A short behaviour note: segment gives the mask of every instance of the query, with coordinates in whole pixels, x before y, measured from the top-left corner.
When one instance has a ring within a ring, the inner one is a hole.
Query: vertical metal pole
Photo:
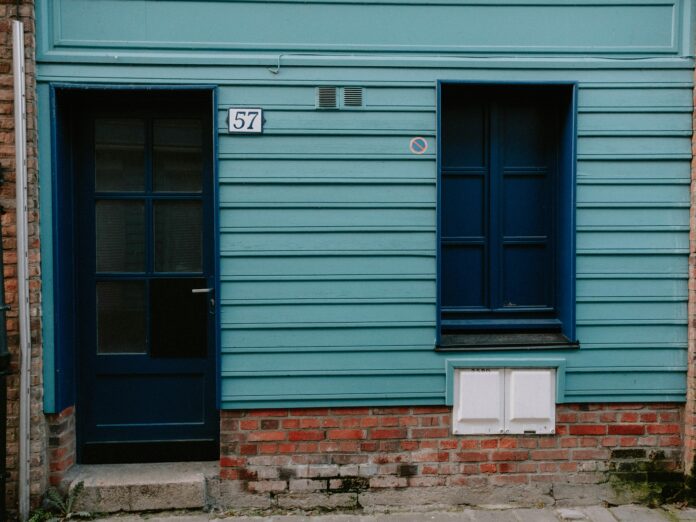
[[[30,317],[28,282],[28,230],[26,128],[26,101],[25,78],[24,35],[23,22],[13,20],[13,60],[16,167],[15,171],[16,197],[17,264],[19,316],[20,372],[19,416],[19,459],[18,463],[19,487],[19,512],[21,520],[27,520],[30,509],[30,409],[31,354]]]

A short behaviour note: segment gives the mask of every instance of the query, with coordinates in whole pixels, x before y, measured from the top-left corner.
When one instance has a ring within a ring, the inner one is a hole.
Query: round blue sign
[[[427,150],[429,145],[427,140],[422,137],[414,137],[409,144],[409,148],[412,153],[419,155],[424,154]]]

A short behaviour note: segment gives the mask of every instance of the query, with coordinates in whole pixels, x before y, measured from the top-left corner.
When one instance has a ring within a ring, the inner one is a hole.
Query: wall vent
[[[343,92],[343,103],[344,107],[363,107],[363,87],[344,87]]]
[[[322,86],[316,88],[316,108],[321,109],[336,109],[338,100],[337,95],[337,88],[329,86]]]

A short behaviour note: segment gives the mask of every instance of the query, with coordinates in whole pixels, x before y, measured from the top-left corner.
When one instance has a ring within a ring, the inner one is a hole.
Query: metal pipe
[[[15,171],[16,198],[17,262],[19,317],[20,384],[19,397],[19,449],[18,472],[19,485],[18,498],[20,520],[28,519],[30,508],[30,408],[31,357],[30,314],[28,284],[28,231],[26,128],[26,101],[25,78],[24,33],[23,23],[16,20],[13,23],[13,65],[14,87],[15,143],[16,154]]]

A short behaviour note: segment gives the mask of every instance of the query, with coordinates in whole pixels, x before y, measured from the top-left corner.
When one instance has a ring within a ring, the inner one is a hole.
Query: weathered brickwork
[[[357,489],[373,491],[386,489],[464,486],[492,491],[499,486],[520,486],[606,483],[611,478],[649,479],[651,473],[661,473],[663,477],[682,470],[682,447],[683,407],[675,404],[600,404],[594,405],[559,405],[557,409],[557,434],[552,436],[453,436],[450,429],[451,409],[446,407],[371,408],[223,411],[221,423],[221,478],[240,482],[244,491],[278,496],[302,493],[339,493]]]
[[[29,261],[32,353],[31,408],[31,491],[34,504],[38,501],[47,484],[46,428],[43,410],[41,332],[40,311],[40,294],[41,288],[39,246],[37,153],[34,50],[34,10],[33,1],[0,0],[0,200],[6,301],[11,307],[7,314],[8,345],[12,356],[8,388],[7,468],[8,472],[7,505],[10,510],[16,510],[17,501],[18,425],[19,406],[18,401],[19,377],[18,370],[18,310],[16,252],[15,197],[15,158],[11,21],[18,18],[24,23],[25,35],[25,70],[26,74],[28,162],[29,190],[28,200],[29,212]]]
[[[72,406],[65,409],[58,414],[52,415],[47,415],[49,439],[48,438],[49,460],[49,481],[50,485],[55,486],[59,485],[66,471],[70,469],[76,462],[75,408]]]

